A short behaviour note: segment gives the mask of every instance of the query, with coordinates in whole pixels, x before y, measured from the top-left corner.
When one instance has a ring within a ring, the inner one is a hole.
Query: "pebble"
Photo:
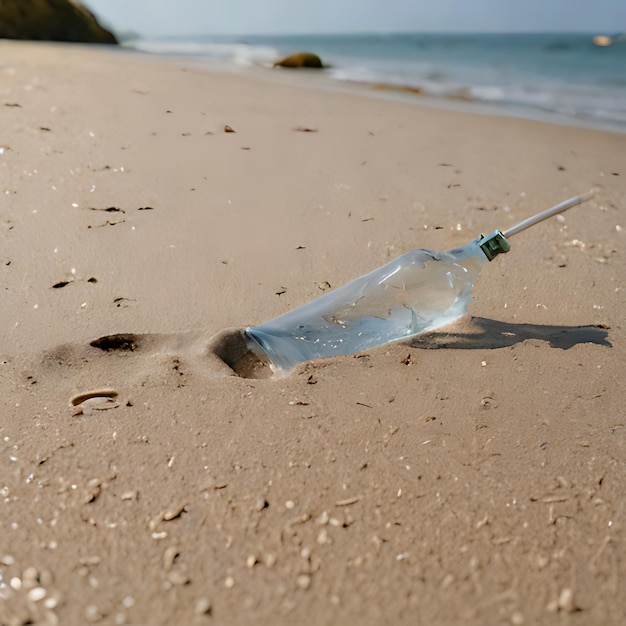
[[[264,497],[258,497],[255,501],[253,507],[255,511],[259,512],[266,508],[269,505],[267,501]]]
[[[230,576],[226,578],[224,583],[227,588],[231,588],[234,586],[235,582],[233,578],[233,577]]]
[[[212,607],[211,602],[208,598],[204,597],[205,598],[199,598],[196,602],[194,613],[197,615],[205,615],[210,614]]]
[[[443,579],[441,583],[441,587],[444,589],[448,588],[454,581],[455,579],[454,575],[450,574],[447,574]]]
[[[56,608],[58,606],[59,602],[59,597],[57,596],[51,596],[53,597],[49,597],[44,601],[44,605],[46,608],[51,610]]]
[[[559,596],[558,603],[558,608],[563,611],[571,613],[577,610],[577,608],[574,597],[574,593],[572,589],[568,588],[564,588],[561,592]]]
[[[38,581],[39,573],[36,568],[31,566],[26,568],[23,573],[22,578],[23,583],[27,588],[31,588],[36,586]]]
[[[303,574],[299,576],[298,576],[296,581],[299,588],[305,590],[309,588],[311,584],[311,576],[307,575],[308,574]]]
[[[168,579],[172,584],[182,586],[187,584],[191,581],[188,576],[179,570],[173,570],[168,574]]]
[[[329,522],[330,517],[328,512],[326,511],[325,511],[317,518],[316,522],[317,524],[324,525],[328,524]]]
[[[85,610],[85,617],[88,621],[93,622],[100,621],[103,617],[100,611],[96,605],[88,605]]]
[[[101,494],[101,481],[96,478],[90,480],[87,484],[87,489],[83,501],[86,504],[94,502]]]
[[[356,497],[352,497],[341,500],[335,502],[335,506],[339,507],[344,506],[346,506],[357,503],[360,499],[360,496],[354,496]]]
[[[167,571],[171,570],[172,566],[179,555],[179,551],[177,547],[171,546],[165,550],[163,557],[163,565],[165,570]]]
[[[175,519],[180,516],[185,509],[186,504],[179,503],[169,509],[163,513],[163,521],[170,521]]]
[[[47,594],[46,590],[41,587],[33,587],[28,593],[28,599],[34,602],[37,602],[43,599]]]

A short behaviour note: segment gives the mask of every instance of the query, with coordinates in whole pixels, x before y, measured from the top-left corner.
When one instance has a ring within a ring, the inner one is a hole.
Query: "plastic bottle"
[[[318,358],[351,354],[437,329],[464,316],[471,299],[471,290],[483,264],[511,249],[507,237],[587,199],[581,195],[571,199],[520,223],[504,233],[496,231],[445,253],[421,249],[409,252],[379,268],[341,287],[272,320],[244,331],[248,348],[265,360],[269,360],[274,369],[289,370],[299,363]]]

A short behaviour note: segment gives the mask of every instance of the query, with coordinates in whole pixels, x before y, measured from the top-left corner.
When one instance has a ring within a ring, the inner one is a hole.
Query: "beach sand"
[[[205,70],[193,64],[93,48],[0,42],[0,329],[0,624],[622,624],[625,618],[626,407],[626,290],[626,136],[502,117],[437,110],[416,104],[289,84],[289,80]],[[239,329],[271,319],[413,248],[449,249],[595,187],[594,199],[511,239],[512,250],[482,269],[467,318],[438,332],[360,354],[301,365],[287,377],[245,378],[232,371]]]

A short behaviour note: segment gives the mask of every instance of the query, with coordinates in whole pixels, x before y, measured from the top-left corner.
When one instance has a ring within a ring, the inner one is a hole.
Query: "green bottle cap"
[[[479,246],[489,261],[491,261],[499,254],[508,252],[510,249],[510,245],[508,241],[500,231],[497,230],[486,236],[481,236],[477,241]]]

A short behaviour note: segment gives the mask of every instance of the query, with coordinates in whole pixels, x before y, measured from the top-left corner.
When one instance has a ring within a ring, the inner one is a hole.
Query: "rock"
[[[118,43],[115,36],[100,25],[94,15],[85,7],[78,3],[71,0],[3,0],[0,4],[0,38],[26,40],[38,40],[114,44]]]
[[[315,54],[308,52],[299,52],[288,56],[274,63],[274,68],[275,66],[290,68],[310,68],[321,69],[324,67],[320,58]]]

